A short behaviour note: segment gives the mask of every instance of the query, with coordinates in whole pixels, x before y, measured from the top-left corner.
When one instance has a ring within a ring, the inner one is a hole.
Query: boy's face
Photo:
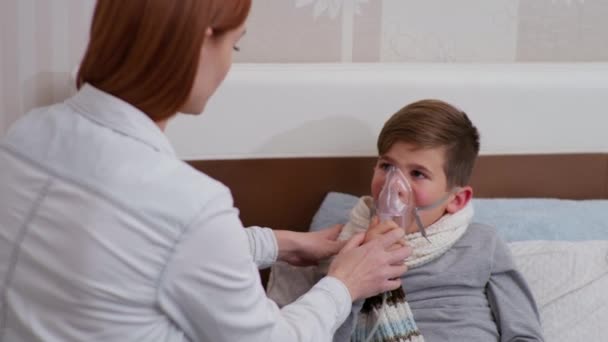
[[[445,149],[441,147],[435,148],[420,149],[413,145],[397,141],[385,154],[380,156],[375,168],[371,186],[372,195],[376,202],[385,182],[385,177],[389,166],[394,166],[400,169],[410,183],[417,208],[432,204],[444,197],[452,190],[447,188],[447,179],[443,168],[445,161]],[[418,212],[424,227],[428,227],[444,215],[449,203],[455,198],[452,194],[447,200],[436,208]],[[405,228],[407,233],[414,233],[420,230],[413,221],[410,227]]]

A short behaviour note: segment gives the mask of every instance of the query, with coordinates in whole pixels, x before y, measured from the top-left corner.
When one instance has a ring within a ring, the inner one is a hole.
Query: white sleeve
[[[250,242],[234,207],[230,195],[227,190],[206,204],[203,211],[178,242],[159,282],[158,293],[159,307],[187,336],[190,341],[249,341],[253,342],[282,341],[331,341],[333,334],[349,314],[351,307],[351,297],[345,285],[335,278],[325,277],[297,301],[280,309],[274,302],[267,298],[261,283],[258,270],[250,249]],[[253,254],[259,254],[257,248]]]
[[[249,244],[250,252],[256,265],[260,269],[267,268],[276,262],[278,255],[278,246],[275,234],[270,228],[250,227],[245,230]]]

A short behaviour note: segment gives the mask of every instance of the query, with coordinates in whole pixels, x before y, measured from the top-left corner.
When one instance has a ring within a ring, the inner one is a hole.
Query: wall
[[[326,64],[276,65],[242,64],[235,66],[222,88],[218,91],[201,116],[180,116],[170,124],[167,133],[177,152],[182,158],[192,160],[213,159],[344,156],[375,156],[377,136],[388,117],[410,102],[426,98],[438,98],[451,103],[466,112],[481,132],[481,154],[524,154],[608,152],[606,133],[608,117],[604,104],[608,88],[608,63],[534,64],[384,64]]]
[[[605,38],[608,27],[608,1],[594,0],[382,0],[257,0],[250,19],[249,33],[243,43],[243,53],[237,59],[249,62],[495,62],[579,62],[608,60],[608,43]]]
[[[608,1],[594,0],[430,0],[255,0],[248,27],[248,33],[241,45],[242,52],[235,56],[237,62],[285,63],[342,62],[473,63],[556,62],[608,61],[608,44],[604,36],[608,29]],[[21,115],[32,108],[60,101],[74,91],[69,73],[76,67],[85,47],[94,0],[1,0],[0,5],[0,135]]]

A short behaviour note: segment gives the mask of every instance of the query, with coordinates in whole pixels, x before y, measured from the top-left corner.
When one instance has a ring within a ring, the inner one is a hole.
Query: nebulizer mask
[[[400,227],[405,229],[411,225],[414,215],[415,206],[413,192],[411,187],[407,179],[399,169],[393,166],[389,166],[386,172],[385,181],[375,204],[376,210],[376,214],[381,222],[392,220]]]
[[[416,206],[414,194],[410,185],[407,179],[401,171],[396,166],[389,166],[387,171],[384,185],[375,204],[375,208],[376,214],[381,222],[388,220],[392,220],[400,227],[405,229],[415,222],[422,236],[428,240],[425,228],[419,216],[420,211],[433,209],[443,204],[448,198],[452,194],[458,190],[458,188],[450,192],[436,202],[426,206]]]

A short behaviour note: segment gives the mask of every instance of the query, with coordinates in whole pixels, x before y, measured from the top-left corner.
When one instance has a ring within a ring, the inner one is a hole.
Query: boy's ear
[[[453,194],[453,199],[447,204],[446,211],[451,214],[455,213],[467,205],[472,198],[473,194],[473,190],[471,186],[465,186],[460,188],[457,192]]]

